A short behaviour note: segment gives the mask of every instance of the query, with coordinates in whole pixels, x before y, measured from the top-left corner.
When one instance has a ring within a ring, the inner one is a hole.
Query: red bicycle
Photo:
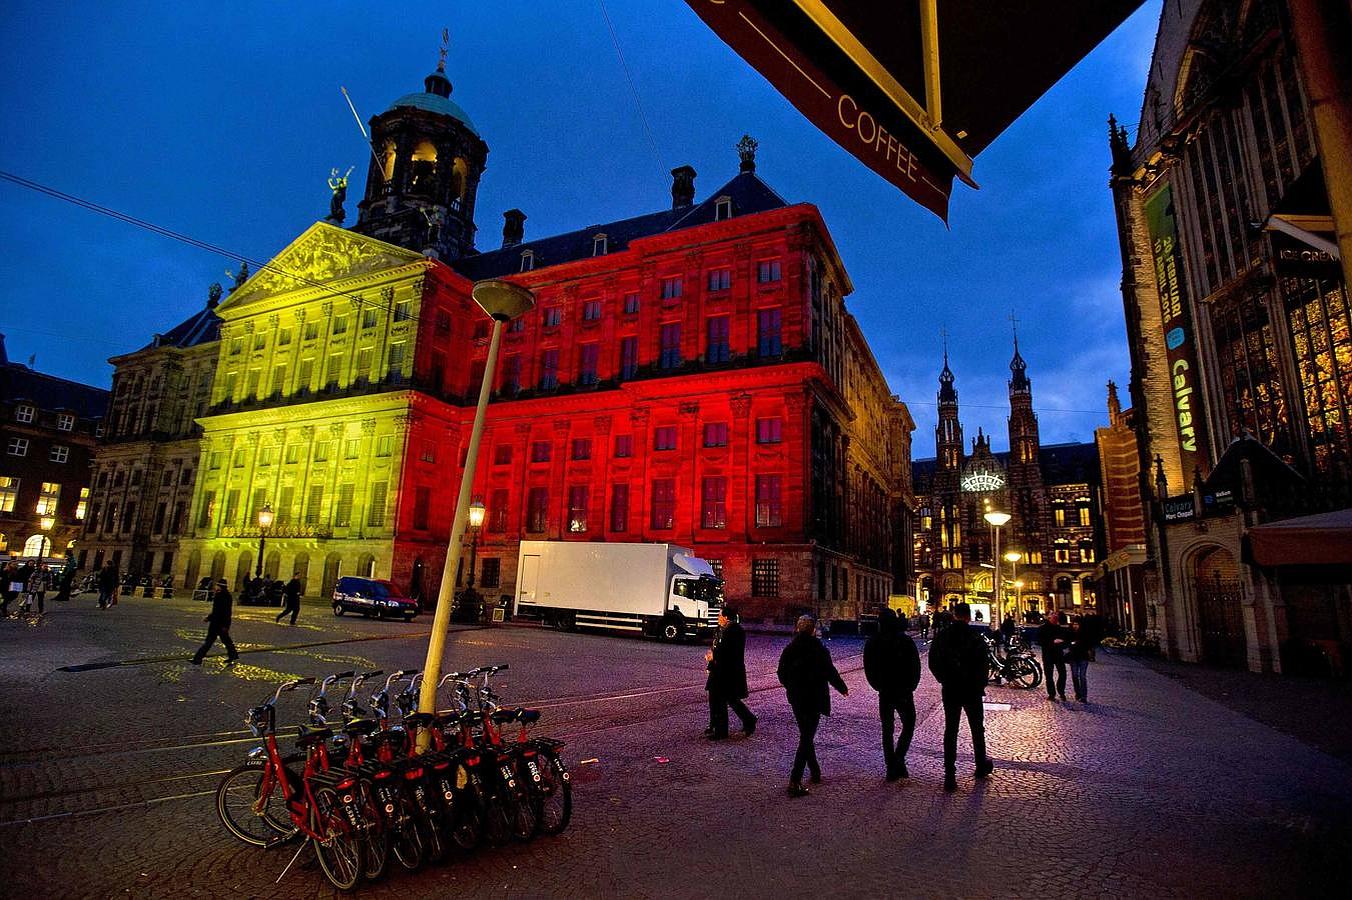
[[[275,732],[275,706],[282,693],[316,683],[313,677],[283,682],[269,700],[249,711],[245,722],[263,744],[250,753],[248,759],[225,776],[216,791],[216,810],[226,828],[238,839],[251,845],[272,848],[298,838],[309,842],[327,879],[339,890],[351,890],[362,877],[364,837],[369,829],[357,780],[351,773],[329,770],[326,741],[332,736],[332,729],[300,726],[297,744],[304,755],[282,755]],[[300,772],[294,767],[304,760]]]

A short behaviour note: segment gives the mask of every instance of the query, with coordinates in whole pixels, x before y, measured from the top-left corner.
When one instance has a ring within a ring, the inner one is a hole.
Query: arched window
[[[413,152],[411,159],[411,170],[408,189],[412,193],[432,193],[434,189],[436,173],[437,151],[435,147],[431,142],[424,140],[417,145]]]
[[[50,541],[44,534],[34,534],[25,542],[23,555],[26,557],[45,557],[51,545]]]
[[[392,180],[394,175],[394,170],[397,152],[396,145],[393,140],[386,140],[381,158],[382,173],[384,179],[387,183]]]

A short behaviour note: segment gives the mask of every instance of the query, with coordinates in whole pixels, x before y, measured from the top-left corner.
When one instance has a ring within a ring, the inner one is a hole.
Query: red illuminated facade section
[[[617,248],[603,231],[591,236],[592,255],[556,263],[524,242],[457,264],[470,278],[439,264],[429,275],[419,327],[403,473],[396,515],[393,578],[435,597],[477,390],[486,360],[490,322],[470,305],[471,278],[505,275],[535,291],[537,308],[506,328],[473,491],[488,509],[479,542],[477,586],[491,598],[512,598],[519,540],[672,542],[689,547],[722,570],[727,597],[751,617],[782,621],[802,612],[855,617],[908,590],[911,418],[888,387],[843,300],[850,284],[815,206],[800,204],[740,215],[730,202],[705,223],[633,237]]]

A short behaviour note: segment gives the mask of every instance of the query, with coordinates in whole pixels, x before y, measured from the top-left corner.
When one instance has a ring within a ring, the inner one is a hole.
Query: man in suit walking
[[[744,733],[749,737],[753,734],[757,719],[743,701],[749,695],[745,662],[745,634],[737,619],[737,611],[725,605],[719,615],[719,631],[710,650],[705,653],[708,671],[706,690],[709,695],[710,723],[704,735],[713,741],[728,738],[728,711],[729,705],[741,721]]]
[[[199,665],[218,637],[226,647],[228,664],[238,660],[238,653],[229,633],[231,623],[233,598],[224,580],[219,580],[213,595],[211,612],[205,619],[208,625],[205,640],[192,659],[193,665]]]

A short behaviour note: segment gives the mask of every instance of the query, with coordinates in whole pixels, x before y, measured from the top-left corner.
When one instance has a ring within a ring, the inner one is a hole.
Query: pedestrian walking
[[[35,604],[39,616],[45,615],[45,594],[49,587],[51,577],[42,566],[37,566],[29,578],[27,584],[27,593],[24,605],[25,612]]]
[[[1066,700],[1065,688],[1066,678],[1066,652],[1068,648],[1070,633],[1061,623],[1061,613],[1051,610],[1037,630],[1037,638],[1041,650],[1048,700],[1053,702],[1059,697],[1062,701]]]
[[[103,566],[98,575],[97,582],[99,594],[98,599],[98,609],[106,609],[116,604],[116,594],[118,590],[119,580],[118,571],[110,560]]]
[[[192,659],[193,665],[198,665],[219,636],[227,651],[227,662],[232,663],[238,659],[238,653],[229,633],[231,623],[233,598],[227,587],[226,583],[223,579],[218,581],[212,599],[212,608],[210,613],[204,620],[208,625],[205,640]]]
[[[754,733],[757,718],[743,702],[749,695],[745,662],[745,632],[739,623],[736,610],[725,605],[720,611],[718,622],[719,628],[711,649],[706,652],[707,670],[706,690],[709,696],[709,725],[704,735],[711,740],[719,740],[728,738],[728,710],[730,706],[740,720],[744,733],[749,737]]]
[[[295,626],[300,607],[300,599],[302,591],[302,584],[297,574],[293,574],[292,578],[286,584],[282,591],[283,604],[281,612],[276,616],[275,621],[279,623],[289,613],[291,617],[290,625]]]
[[[848,688],[833,664],[830,653],[816,635],[816,622],[811,616],[803,615],[797,620],[794,637],[780,656],[777,673],[779,681],[783,685],[799,731],[799,740],[791,772],[788,793],[790,797],[802,797],[810,792],[801,784],[805,766],[811,775],[811,783],[821,782],[821,768],[815,752],[814,740],[822,715],[830,716],[830,700],[828,685],[835,688],[842,696],[848,696]]]
[[[1000,624],[998,634],[998,639],[1003,646],[1008,648],[1012,639],[1017,631],[1017,624],[1011,614],[1007,614],[1004,619]]]
[[[20,573],[18,564],[12,560],[5,565],[3,570],[0,574],[0,617],[9,617],[8,607],[23,589],[23,583],[20,579]]]
[[[985,738],[983,697],[988,674],[987,649],[982,634],[971,625],[971,608],[967,602],[959,602],[953,610],[953,620],[935,639],[930,648],[928,664],[931,672],[941,684],[941,696],[945,719],[943,744],[945,777],[944,791],[956,791],[956,760],[957,736],[962,716],[966,716],[972,742],[975,765],[975,777],[979,779],[989,776],[994,769],[994,762],[987,754]]]
[[[1088,614],[1081,617],[1072,627],[1069,649],[1070,666],[1075,699],[1083,703],[1088,703],[1087,671],[1089,663],[1095,659],[1097,645],[1102,638],[1102,626],[1100,617],[1095,614]]]
[[[921,639],[925,641],[929,640],[931,621],[929,614],[923,611],[918,617],[917,623]]]
[[[866,679],[878,694],[886,780],[890,782],[909,775],[905,760],[914,734],[916,719],[914,693],[920,680],[920,659],[914,642],[906,632],[904,622],[889,607],[879,611],[878,632],[867,640],[863,652],[863,663]],[[894,744],[894,716],[900,719],[902,729],[899,741]]]

